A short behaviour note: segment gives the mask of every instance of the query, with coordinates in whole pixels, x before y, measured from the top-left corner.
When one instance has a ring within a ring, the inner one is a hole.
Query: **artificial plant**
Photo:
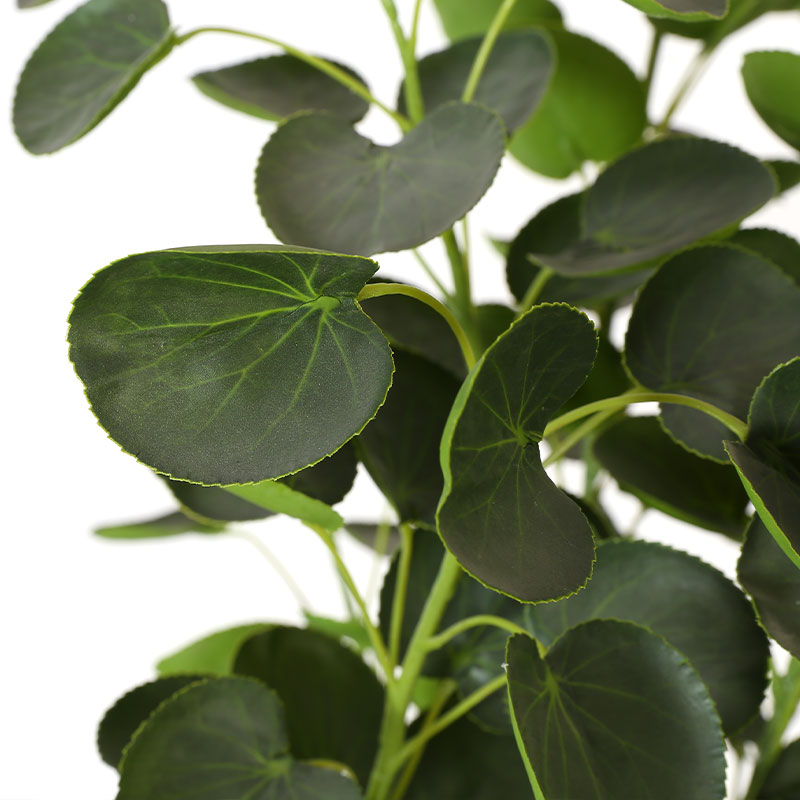
[[[742,225],[748,216],[800,181],[799,161],[765,161],[725,143],[671,131],[670,120],[696,75],[680,80],[665,118],[649,120],[646,102],[664,36],[700,39],[698,68],[726,36],[770,10],[798,14],[797,0],[628,0],[653,21],[649,72],[639,77],[612,51],[565,28],[556,5],[546,0],[434,0],[451,46],[420,58],[416,46],[421,0],[404,28],[393,0],[382,0],[406,73],[395,102],[380,102],[352,69],[267,36],[219,27],[176,31],[161,0],[89,0],[51,31],[22,71],[13,113],[18,138],[32,154],[55,152],[91,131],[173,49],[208,31],[260,40],[280,54],[201,73],[193,81],[210,99],[277,123],[254,170],[257,202],[279,244],[194,246],[127,256],[97,272],[81,290],[70,317],[70,356],[99,423],[120,446],[165,479],[178,507],[168,518],[99,530],[104,537],[135,538],[221,532],[229,522],[286,513],[310,526],[330,549],[359,614],[347,622],[310,618],[306,629],[263,623],[219,631],[159,662],[158,677],[122,696],[99,725],[100,755],[121,772],[118,800],[433,799],[463,798],[724,798],[726,747],[759,749],[747,800],[797,797],[800,792],[798,741],[785,746],[781,738],[800,700],[800,244],[785,233]],[[512,242],[499,242],[515,306],[475,304],[466,227],[454,228],[489,188],[507,150],[527,168],[557,179],[599,163],[599,176],[582,190],[536,211]],[[607,475],[648,506],[742,542],[738,585],[687,553],[616,531],[599,490]],[[756,112],[787,144],[800,149],[800,54],[769,52],[748,54],[741,75]],[[375,254],[414,248],[440,235],[453,277],[437,298],[412,284],[379,278]],[[336,547],[340,528],[393,555],[374,619]],[[349,490],[361,462],[396,511],[396,525],[349,524],[333,508]],[[371,105],[383,110],[399,127],[395,145],[376,145],[353,129]],[[582,496],[569,495],[546,469],[562,459],[582,460],[586,484]],[[786,673],[770,667],[769,637],[796,657]],[[630,311],[623,351],[613,345],[609,327]],[[632,416],[629,407],[655,400],[659,416]],[[774,701],[770,716],[759,711],[767,691]]]

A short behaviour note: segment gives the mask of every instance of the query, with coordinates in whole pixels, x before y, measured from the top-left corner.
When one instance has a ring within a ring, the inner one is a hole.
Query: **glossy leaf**
[[[161,251],[128,257],[99,272],[81,291],[70,318],[70,354],[100,423],[123,448],[163,474],[202,484],[238,484],[280,477],[314,463],[338,449],[365,426],[382,403],[391,381],[392,361],[388,344],[373,322],[361,311],[354,298],[378,265],[366,259],[267,246],[231,247]]]
[[[727,734],[733,734],[757,714],[764,694],[769,653],[767,641],[756,620],[752,607],[741,591],[719,571],[688,554],[651,542],[616,540],[599,545],[594,573],[587,587],[575,596],[558,602],[527,609],[525,625],[542,645],[549,646],[567,630],[590,619],[611,618],[637,623],[657,634],[688,658],[708,688]]]
[[[315,113],[296,116],[279,127],[263,149],[256,174],[256,194],[264,219],[281,241],[339,252],[367,255],[413,247],[443,232],[470,210],[490,186],[506,146],[502,123],[494,113],[474,104],[450,103],[432,112],[395,146],[380,146],[357,134],[347,122],[333,115]]]
[[[268,626],[262,622],[234,627],[213,633],[198,640],[159,661],[156,668],[160,676],[178,675],[184,673],[203,673],[208,675],[223,676],[232,674],[234,661],[242,644],[254,635],[265,630]]]
[[[744,420],[753,393],[762,379],[773,367],[800,352],[800,289],[779,267],[750,252],[728,246],[708,246],[690,250],[665,263],[643,289],[636,302],[627,333],[625,359],[632,376],[647,389],[689,395],[711,403]],[[661,416],[670,433],[686,446],[702,454],[727,462],[721,442],[732,434],[719,423],[694,409],[664,404]]]
[[[134,688],[117,701],[105,714],[98,728],[97,742],[99,751],[103,761],[116,769],[120,763],[124,750],[141,724],[165,701],[185,687],[204,679],[204,675],[188,675],[184,674],[159,679]]]
[[[651,16],[658,18],[674,19],[689,22],[706,20],[710,18],[722,18],[728,13],[730,0],[624,0],[629,4]]]
[[[631,152],[609,167],[586,192],[581,215],[582,239],[559,253],[533,253],[535,260],[567,275],[597,274],[639,265],[675,252],[712,235],[748,216],[771,198],[776,190],[770,170],[752,156],[722,143],[685,137],[659,140]]]
[[[284,708],[291,753],[297,758],[334,760],[348,765],[365,785],[375,755],[383,705],[383,690],[371,669],[350,649],[342,645],[335,639],[314,631],[283,627],[274,627],[252,637],[241,647],[234,665],[235,673],[259,679],[276,692]]]
[[[746,91],[752,104],[765,123],[779,136],[792,146],[800,151],[800,109],[796,100],[800,92],[800,54],[785,52],[758,52],[747,54],[742,70]]]
[[[795,800],[800,794],[800,740],[796,740],[784,747],[767,776],[758,794],[758,800]]]
[[[461,0],[433,0],[446,34],[451,40],[455,40],[484,34],[502,5],[502,0],[471,0],[467,5]],[[506,20],[504,27],[508,29],[545,24],[551,25],[560,23],[561,15],[557,7],[548,0],[517,0]]]
[[[539,655],[535,640],[520,634],[510,638],[507,652],[509,693],[521,752],[535,774],[545,797],[590,800],[605,798],[646,797],[652,800],[722,800],[725,795],[724,745],[714,705],[702,681],[684,657],[658,636],[632,623],[606,619],[587,622],[566,632],[549,650],[545,659]]]
[[[728,239],[729,243],[736,244],[754,252],[773,262],[792,278],[796,284],[800,285],[800,243],[796,240],[785,234],[778,231],[764,228],[754,228],[752,229],[741,229]]]
[[[166,8],[161,0],[90,0],[65,18],[38,47],[29,60],[20,78],[14,103],[14,128],[23,146],[35,155],[53,152],[75,141],[97,125],[133,88],[146,71],[168,54],[175,43]]]
[[[582,192],[561,198],[540,211],[525,225],[512,242],[507,255],[506,274],[508,285],[516,299],[522,302],[529,287],[541,270],[532,254],[557,254],[570,248],[581,240],[581,211],[584,199]],[[552,274],[539,295],[540,302],[566,302],[579,307],[597,308],[630,295],[653,273],[649,270],[642,269],[634,272],[578,276]]]
[[[434,524],[437,505],[442,492],[443,480],[439,463],[439,447],[444,427],[459,387],[457,379],[437,365],[411,353],[395,350],[394,355],[396,370],[392,386],[383,407],[356,441],[360,458],[375,482],[397,511],[400,521],[421,521]]]
[[[107,526],[96,528],[93,533],[103,538],[112,539],[140,539],[161,538],[190,533],[215,534],[223,532],[225,526],[209,523],[203,523],[189,517],[181,512],[175,512],[155,519],[118,525]]]
[[[629,67],[614,53],[590,39],[564,31],[549,31],[556,48],[556,68],[548,90],[534,115],[516,134],[511,141],[510,152],[525,166],[549,177],[564,178],[579,168],[584,161],[609,161],[623,154],[638,140],[646,122],[645,97],[640,83]]]
[[[446,483],[436,518],[444,542],[465,569],[488,586],[530,603],[563,596],[578,590],[590,576],[594,553],[590,527],[576,505],[551,481],[542,467],[538,445],[547,421],[581,385],[591,369],[597,347],[595,329],[585,316],[565,304],[537,306],[519,320],[489,348],[461,387],[442,438],[441,461]]]
[[[359,121],[368,111],[368,103],[337,81],[313,66],[291,55],[285,54],[251,61],[197,74],[192,79],[199,90],[212,99],[236,110],[264,119],[277,121],[301,111],[323,111],[332,113],[351,122]],[[340,69],[363,84],[361,77],[347,66],[333,62]]]
[[[496,111],[502,119],[507,132],[511,132],[524,123],[533,112],[546,90],[554,68],[554,53],[548,35],[541,30],[523,29],[504,33],[497,38],[474,94],[474,101]],[[446,49],[426,56],[417,64],[424,108],[429,112],[450,101],[460,99],[482,41],[482,36],[459,42]],[[406,113],[403,86],[397,102],[401,112]]]
[[[779,366],[765,378],[754,394],[750,408],[748,434],[744,445],[726,441],[726,448],[761,519],[788,557],[800,568],[800,358],[794,358],[789,363]]]
[[[772,638],[796,657],[800,659],[800,617],[797,610],[800,606],[800,572],[778,545],[760,519],[755,518],[748,529],[737,568],[739,582],[753,599],[761,623]]]
[[[124,756],[118,800],[170,800],[178,794],[184,800],[217,800],[221,797],[246,797],[250,800],[275,800],[280,797],[295,800],[358,800],[360,795],[355,784],[332,770],[296,762],[287,753],[288,744],[281,705],[276,695],[257,681],[235,677],[208,680],[188,687],[163,704],[137,732]]]
[[[740,539],[747,523],[746,510],[748,499],[733,468],[697,457],[673,441],[663,430],[655,417],[628,417],[602,432],[593,444],[594,456],[624,490],[633,493],[644,503],[692,524]]]

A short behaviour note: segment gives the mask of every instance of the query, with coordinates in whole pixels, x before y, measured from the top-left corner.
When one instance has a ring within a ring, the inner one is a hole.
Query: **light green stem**
[[[465,631],[475,627],[490,626],[502,629],[512,633],[520,633],[529,635],[528,631],[520,625],[495,615],[477,615],[461,620],[437,635],[430,638],[427,643],[428,650],[437,650]]]
[[[664,132],[668,130],[670,121],[685,98],[699,79],[706,66],[709,59],[715,48],[711,46],[705,46],[690,64],[683,77],[663,119],[656,127],[657,131]]]
[[[427,305],[441,315],[449,325],[460,345],[464,359],[468,369],[472,369],[476,362],[474,352],[465,332],[460,323],[449,309],[436,299],[421,289],[405,284],[383,283],[366,284],[357,297],[359,302],[382,296],[397,294],[411,297]]]
[[[404,92],[408,114],[412,123],[419,123],[424,116],[424,108],[415,53],[416,35],[416,25],[418,21],[419,1],[415,10],[414,26],[412,38],[407,39],[400,24],[397,10],[394,0],[381,0],[390,22],[395,39],[397,43],[405,71]]]
[[[445,298],[449,298],[450,294],[425,258],[422,255],[417,248],[413,248],[411,252],[419,264],[431,280],[436,286]]]
[[[645,95],[646,100],[649,99],[658,59],[663,38],[663,33],[660,29],[654,28],[649,55],[647,68],[645,76],[642,81],[642,85]]]
[[[176,37],[175,44],[180,45],[201,34],[208,33],[218,33],[238,36],[266,43],[275,46],[324,73],[346,87],[351,91],[382,110],[394,119],[404,132],[413,127],[409,119],[390,108],[374,97],[364,84],[327,60],[316,57],[277,39],[246,31],[224,27],[201,27]]]
[[[543,462],[543,466],[547,467],[558,461],[586,436],[608,419],[620,411],[616,408],[611,408],[597,413],[579,426],[554,448],[550,454]]]
[[[535,266],[539,266],[539,270],[527,290],[519,306],[517,317],[524,315],[536,302],[550,279],[554,273],[552,269],[538,265]]]
[[[390,625],[389,648],[389,655],[393,664],[397,664],[400,652],[402,628],[413,548],[413,533],[409,525],[404,524],[399,527],[402,541],[395,587],[392,603],[392,609]]]
[[[485,35],[471,68],[462,96],[462,102],[471,102],[484,71],[495,42],[503,27],[507,18],[516,4],[516,0],[503,0],[502,4],[495,15]]]
[[[468,263],[466,262],[456,239],[454,231],[451,229],[441,234],[451,268],[454,288],[454,307],[467,331],[471,332],[473,313],[471,293],[471,282]]]

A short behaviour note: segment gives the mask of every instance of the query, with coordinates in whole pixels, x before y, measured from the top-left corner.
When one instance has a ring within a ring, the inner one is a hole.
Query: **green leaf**
[[[728,13],[730,0],[625,0],[627,3],[653,17],[679,20],[689,22],[723,18]]]
[[[360,795],[355,784],[332,770],[295,762],[287,753],[287,739],[281,705],[276,695],[257,681],[235,677],[208,680],[188,687],[160,706],[143,727],[139,729],[124,756],[118,800],[171,800],[179,795],[184,800],[218,800],[222,797],[255,800],[275,800],[285,798],[293,800],[358,800]]]
[[[255,623],[235,627],[213,633],[196,641],[159,661],[156,668],[160,676],[166,676],[184,673],[204,673],[208,675],[225,676],[233,673],[234,660],[242,644],[252,636],[265,630],[268,626],[263,623]]]
[[[576,193],[559,199],[537,213],[520,231],[510,245],[507,256],[506,271],[507,282],[514,296],[521,302],[531,284],[541,271],[533,254],[557,254],[570,248],[581,240],[581,221],[580,216],[584,200],[584,193]],[[539,295],[539,300],[543,302],[564,302],[587,308],[599,308],[632,294],[652,273],[648,270],[641,269],[637,271],[604,275],[571,276],[555,274],[550,276]]]
[[[492,303],[476,305],[473,310],[473,320],[476,334],[480,344],[481,352],[485,351],[491,345],[510,327],[514,320],[516,315],[513,309],[505,305]]]
[[[160,472],[185,480],[206,484],[238,484],[280,477],[315,463],[336,450],[366,425],[383,401],[391,381],[392,363],[388,342],[356,303],[356,296],[378,265],[365,259],[269,246],[228,247],[160,251],[127,257],[100,271],[81,291],[70,317],[70,354],[97,417],[111,436],[126,450]]]
[[[592,799],[643,797],[653,800],[721,800],[725,795],[724,745],[715,708],[702,681],[684,657],[658,636],[634,624],[607,619],[590,621],[564,633],[542,659],[532,638],[520,634],[510,638],[507,651],[509,694],[521,752],[538,779],[544,797]]]
[[[507,132],[511,132],[525,122],[539,103],[547,87],[554,69],[554,53],[548,34],[540,30],[523,29],[500,34],[495,43],[474,94],[474,101],[496,111],[503,121]],[[460,99],[481,44],[483,40],[481,36],[457,43],[444,50],[428,55],[419,61],[418,68],[424,108],[429,112],[450,101]],[[402,113],[406,113],[403,84],[398,97],[398,108]]]
[[[778,231],[764,228],[754,228],[752,229],[740,229],[726,241],[741,246],[758,254],[777,265],[800,286],[800,243],[789,236]]]
[[[779,195],[786,192],[800,184],[800,163],[792,161],[780,160],[773,160],[765,162],[773,171],[777,178]]]
[[[354,123],[365,115],[369,107],[365,100],[319,69],[291,55],[285,54],[255,60],[195,75],[192,79],[199,90],[212,99],[236,110],[264,119],[276,121],[301,111],[323,111],[332,113]],[[330,62],[363,85],[363,79],[351,69],[336,62]]]
[[[375,482],[397,511],[401,522],[420,521],[434,525],[437,505],[444,485],[439,464],[439,447],[444,427],[459,387],[457,379],[432,362],[401,350],[395,350],[394,355],[396,370],[393,382],[385,403],[375,418],[356,440],[359,456]]]
[[[800,740],[796,740],[784,748],[767,776],[758,794],[758,800],[795,800],[800,794]]]
[[[433,0],[447,36],[453,40],[484,34],[502,5],[502,0],[471,0],[467,5],[461,0]],[[548,0],[518,0],[505,21],[504,28],[509,29],[542,24],[556,25],[561,22],[561,15],[557,7]]]
[[[188,516],[189,515],[211,521],[217,521],[221,523],[236,521],[258,520],[272,516],[274,512],[241,499],[221,487],[203,486],[175,480],[161,476]]]
[[[800,54],[785,52],[757,52],[746,55],[742,70],[745,86],[749,99],[762,120],[779,136],[796,149],[800,150],[800,109],[796,100],[800,92]]]
[[[526,627],[546,648],[567,630],[591,619],[610,618],[637,623],[657,634],[688,658],[707,687],[721,718],[726,734],[733,734],[755,716],[763,699],[769,653],[767,640],[757,622],[751,605],[741,591],[719,571],[688,554],[651,542],[616,540],[599,544],[593,577],[586,588],[573,597],[554,603],[526,609]]]
[[[641,385],[653,391],[673,392],[702,399],[744,420],[753,393],[765,374],[778,364],[800,353],[800,327],[797,322],[800,305],[800,288],[776,265],[748,251],[729,246],[707,246],[690,250],[665,263],[643,288],[634,307],[627,334],[625,358],[629,371]],[[670,433],[686,446],[702,454],[727,463],[722,443],[731,433],[719,423],[692,408],[664,404],[661,417]]]
[[[176,512],[151,520],[97,528],[93,532],[100,537],[111,539],[144,539],[169,537],[189,533],[215,534],[224,532],[224,526],[210,523],[202,523],[185,515],[181,512]]]
[[[28,61],[20,78],[14,103],[14,127],[20,141],[31,153],[40,154],[53,152],[79,139],[94,127],[127,96],[145,72],[167,55],[174,45],[174,37],[165,5],[159,0],[91,0],[68,16],[45,38]]]
[[[295,116],[281,125],[263,148],[256,174],[256,194],[263,216],[275,235],[283,241],[340,252],[366,255],[416,246],[443,232],[470,210],[491,185],[505,148],[505,135],[499,118],[489,110],[474,104],[450,103],[433,111],[395,146],[377,145],[356,133],[347,122],[330,114],[312,113]]]
[[[673,441],[663,430],[655,417],[628,417],[602,432],[593,444],[594,456],[624,490],[633,493],[644,503],[677,518],[706,529],[723,533],[740,540],[747,522],[746,510],[748,498],[733,468],[697,457]]]
[[[276,692],[284,707],[291,752],[297,758],[335,760],[348,765],[365,785],[377,748],[384,692],[375,675],[353,651],[343,646],[335,639],[315,631],[284,627],[274,627],[249,639],[241,648],[235,662],[234,671],[238,674],[260,679]]]
[[[738,580],[752,598],[761,623],[772,638],[796,657],[800,659],[800,618],[797,611],[800,606],[800,572],[785,554],[760,519],[756,517],[749,526],[737,567]]]
[[[357,646],[359,652],[363,652],[371,647],[369,636],[360,620],[354,619],[344,621],[316,615],[305,611],[303,612],[309,630],[327,635],[336,639],[348,639]]]
[[[401,542],[398,527],[384,523],[373,523],[347,522],[344,529],[358,541],[382,555],[392,555],[399,547]]]
[[[437,516],[438,529],[446,545],[468,572],[489,586],[526,602],[554,599],[578,590],[590,576],[594,557],[591,529],[576,505],[550,480],[542,467],[538,444],[549,419],[583,383],[592,365],[598,345],[594,327],[584,315],[567,305],[537,306],[521,318],[489,348],[465,381],[456,399],[442,439],[441,460],[445,486]]]
[[[535,260],[569,276],[609,272],[638,265],[671,254],[722,230],[751,214],[774,196],[775,186],[771,171],[755,158],[731,146],[707,140],[684,137],[658,140],[629,153],[607,169],[586,192],[581,214],[582,238],[559,253],[533,253]]]
[[[564,178],[579,168],[584,161],[609,161],[623,154],[638,140],[646,123],[645,97],[641,84],[626,63],[609,50],[590,39],[564,31],[549,31],[556,48],[556,68],[548,89],[536,112],[511,140],[510,153],[527,167],[549,177]]]
[[[50,0],[17,0],[17,7],[20,9],[26,9],[40,6],[52,1]]]
[[[124,750],[141,724],[165,701],[182,689],[205,678],[203,675],[187,675],[183,674],[159,679],[134,688],[117,701],[105,714],[98,728],[97,741],[99,751],[103,761],[115,768],[119,766]]]
[[[357,470],[357,462],[354,447],[348,444],[344,446],[335,453],[312,466],[281,479],[280,482],[294,490],[329,505],[334,505],[343,500],[353,486]]]
[[[412,783],[404,797],[409,800],[489,800],[526,798],[531,794],[528,780],[512,736],[500,736],[485,732],[468,720],[461,718],[432,739],[427,745]]]
[[[748,433],[744,445],[726,441],[726,448],[760,517],[777,542],[791,560],[800,568],[800,358],[795,358],[771,372],[756,390],[750,407]]]

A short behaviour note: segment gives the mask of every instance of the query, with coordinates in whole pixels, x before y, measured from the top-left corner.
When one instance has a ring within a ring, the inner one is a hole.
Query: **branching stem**
[[[398,13],[394,0],[381,0],[383,6],[387,13],[403,64],[405,73],[404,93],[408,114],[412,123],[416,124],[421,121],[424,116],[424,109],[415,53],[416,41],[416,27],[418,20],[420,0],[417,1],[411,37],[407,39],[400,24]]]
[[[428,650],[437,650],[465,631],[477,627],[490,626],[505,630],[511,633],[521,633],[529,635],[528,631],[521,626],[504,618],[493,615],[476,615],[461,620],[437,635],[430,638],[427,643]]]

